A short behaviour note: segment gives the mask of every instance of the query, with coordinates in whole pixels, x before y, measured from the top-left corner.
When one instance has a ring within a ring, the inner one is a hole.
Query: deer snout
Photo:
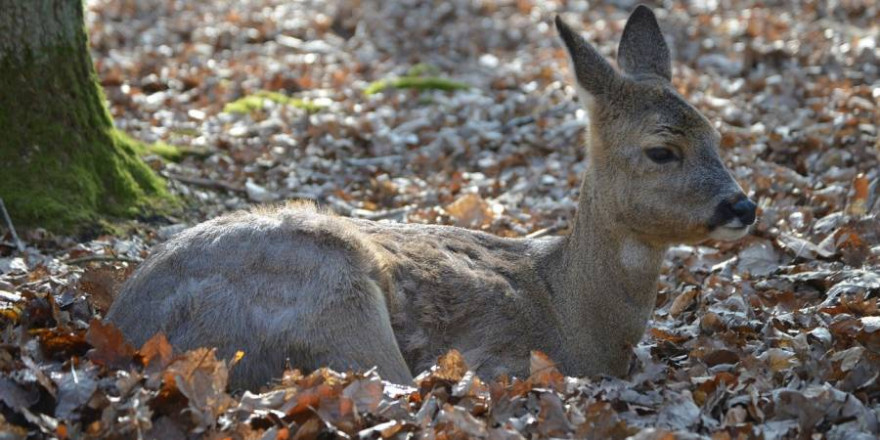
[[[723,240],[731,240],[740,238],[746,234],[749,226],[755,223],[756,219],[756,204],[750,200],[745,194],[740,193],[735,196],[721,201],[716,208],[710,224],[712,231],[710,235],[713,238]]]
[[[738,220],[745,226],[754,224],[756,219],[756,204],[750,200],[743,194],[739,194],[732,200],[725,200],[719,205],[718,209],[722,211],[725,215]]]

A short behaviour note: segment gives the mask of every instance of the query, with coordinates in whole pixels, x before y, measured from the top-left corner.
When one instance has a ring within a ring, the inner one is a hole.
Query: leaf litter
[[[575,104],[565,57],[549,24],[557,12],[580,27],[605,55],[612,56],[631,2],[615,1],[601,7],[588,2],[359,0],[336,2],[263,0],[231,2],[89,0],[87,18],[95,62],[117,125],[140,139],[179,147],[182,154],[172,163],[155,154],[145,158],[192,205],[180,218],[143,219],[123,234],[82,240],[35,230],[23,237],[29,248],[19,253],[8,231],[0,239],[0,430],[6,438],[359,438],[363,439],[448,438],[875,438],[880,432],[880,183],[878,6],[871,2],[811,3],[799,8],[749,0],[673,2],[657,14],[675,54],[675,87],[720,128],[723,157],[748,194],[760,204],[760,219],[752,234],[739,242],[676,246],[669,251],[658,285],[657,307],[627,377],[565,378],[542,353],[533,353],[529,378],[478,378],[453,350],[408,387],[384,382],[375,372],[287,371],[280,380],[260,390],[227,390],[226,380],[237,359],[217,359],[210,347],[178,354],[160,333],[141,347],[131,347],[112,326],[99,320],[120,284],[151,249],[193,223],[255,203],[307,197],[342,214],[370,219],[460,225],[506,236],[564,233],[571,224],[585,158],[580,142],[587,117]],[[409,77],[441,80],[465,87],[407,89],[375,86]]]

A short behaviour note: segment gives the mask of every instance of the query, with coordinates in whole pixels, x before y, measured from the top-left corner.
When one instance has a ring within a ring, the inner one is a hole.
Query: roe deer
[[[755,219],[755,204],[748,200],[719,157],[719,135],[709,122],[672,88],[670,55],[652,10],[639,5],[627,20],[618,52],[619,72],[557,16],[556,25],[570,56],[580,100],[589,114],[588,161],[572,231],[569,236],[532,239],[510,239],[453,227],[383,223],[328,215],[305,203],[236,213],[199,224],[158,247],[127,282],[106,317],[137,345],[161,330],[178,350],[213,345],[221,356],[230,357],[239,349],[247,354],[231,373],[232,387],[255,388],[280,375],[286,362],[297,368],[369,369],[375,366],[387,380],[405,384],[449,349],[456,348],[481,377],[491,378],[501,373],[528,375],[530,350],[546,352],[567,375],[627,374],[632,347],[641,339],[655,302],[657,278],[666,247],[676,243],[741,238]]]

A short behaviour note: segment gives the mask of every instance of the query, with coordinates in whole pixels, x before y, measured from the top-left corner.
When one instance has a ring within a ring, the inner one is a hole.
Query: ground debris
[[[179,354],[160,333],[139,348],[128,344],[117,330],[101,320],[119,286],[151,249],[191,224],[257,203],[309,198],[344,215],[381,220],[459,225],[505,236],[564,233],[570,229],[584,167],[583,130],[588,120],[576,103],[565,56],[550,24],[557,13],[579,26],[604,54],[612,54],[632,2],[451,1],[378,1],[257,0],[248,2],[89,0],[87,19],[96,67],[117,126],[143,141],[168,143],[191,153],[169,162],[157,156],[148,159],[194,207],[181,218],[146,218],[122,234],[81,241],[36,230],[23,234],[24,251],[0,228],[0,431],[8,438],[264,438],[268,439],[541,438],[876,438],[880,433],[880,144],[877,130],[880,52],[875,34],[880,9],[870,2],[844,1],[801,8],[751,0],[672,2],[659,16],[675,56],[673,81],[678,90],[720,129],[723,160],[761,211],[752,235],[736,243],[705,243],[671,248],[661,272],[656,310],[627,378],[566,378],[544,353],[532,353],[530,377],[477,378],[458,351],[450,351],[410,386],[386,383],[375,372],[287,371],[280,381],[261,390],[229,391],[225,381],[236,360],[218,359],[210,347]],[[452,87],[408,87],[400,79],[441,80]]]

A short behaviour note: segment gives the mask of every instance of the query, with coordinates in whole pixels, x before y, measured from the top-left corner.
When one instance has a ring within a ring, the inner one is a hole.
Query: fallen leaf
[[[207,428],[214,425],[217,416],[226,410],[231,404],[231,398],[225,393],[228,372],[224,362],[216,360],[214,349],[200,348],[186,353],[169,365],[166,372],[166,376],[173,377],[178,390],[187,398],[189,411],[196,425]]]
[[[129,266],[121,268],[106,264],[98,266],[88,266],[79,281],[78,288],[89,295],[89,302],[102,312],[108,311],[114,300],[117,293],[124,282],[133,272],[135,266]]]
[[[138,352],[142,359],[143,365],[157,371],[163,369],[169,365],[172,359],[173,351],[172,347],[163,333],[159,332],[147,341],[143,345]]]
[[[460,352],[454,349],[452,349],[438,359],[437,364],[432,368],[427,376],[435,380],[440,380],[452,382],[456,382],[460,381],[467,371],[468,368]],[[415,382],[419,382],[418,378]]]
[[[4,402],[10,409],[15,410],[18,408],[28,408],[39,400],[39,393],[32,387],[27,387],[17,383],[13,380],[0,372],[0,401]]]
[[[374,374],[365,377],[359,378],[353,381],[344,388],[341,395],[350,399],[354,403],[355,411],[362,413],[370,413],[375,412],[382,400],[384,388],[381,378]]]
[[[136,351],[131,345],[127,343],[123,335],[116,327],[109,323],[105,323],[97,319],[93,319],[90,323],[89,328],[86,334],[86,341],[94,347],[88,352],[87,356],[95,363],[109,368],[124,368],[129,365]]]
[[[564,437],[574,430],[572,425],[567,418],[563,402],[558,395],[547,393],[541,393],[540,398],[540,409],[537,417],[539,432],[542,436],[553,437]]]
[[[538,351],[532,351],[530,358],[530,373],[529,382],[534,386],[543,388],[547,388],[559,391],[563,391],[565,386],[565,377],[558,369],[555,363],[545,353]]]
[[[703,360],[708,366],[712,367],[721,364],[736,364],[739,360],[739,356],[735,351],[724,349],[717,349],[719,350],[714,350],[703,356]]]
[[[694,402],[690,394],[685,391],[683,393],[670,396],[670,402],[661,409],[657,419],[657,426],[678,430],[688,430],[700,421],[700,410]]]
[[[678,316],[692,305],[698,293],[696,286],[687,286],[681,294],[676,297],[669,309],[670,316],[674,317]]]
[[[777,241],[781,247],[789,252],[794,258],[815,259],[818,257],[825,258],[829,258],[833,256],[835,252],[830,252],[816,245],[809,241],[786,233],[783,233],[778,236]]]
[[[79,415],[75,412],[89,400],[96,390],[98,384],[90,372],[84,371],[78,371],[74,369],[70,372],[66,372],[54,375],[53,378],[57,385],[58,395],[57,399],[58,403],[55,409],[55,418],[62,420],[71,420],[78,419]]]
[[[770,242],[763,240],[754,243],[739,253],[738,269],[747,272],[756,277],[766,276],[776,271],[780,265],[779,256]]]
[[[797,360],[792,352],[778,348],[770,348],[759,356],[757,357],[764,361],[771,370],[771,371],[776,372],[784,371],[790,368],[791,366],[799,364],[799,361]]]
[[[478,228],[488,225],[494,217],[488,203],[477,194],[465,194],[452,203],[446,206],[445,209],[455,220],[455,226],[471,228]]]

